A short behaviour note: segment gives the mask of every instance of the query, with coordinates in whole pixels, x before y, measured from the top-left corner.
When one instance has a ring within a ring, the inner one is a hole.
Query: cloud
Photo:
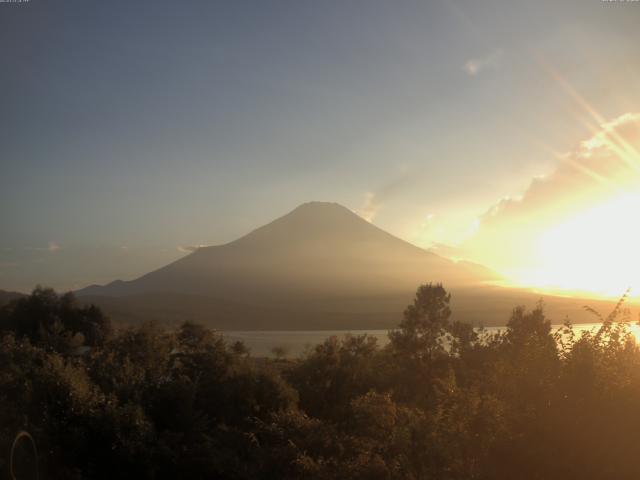
[[[372,222],[377,214],[381,204],[376,197],[376,194],[373,192],[367,192],[365,195],[365,199],[363,207],[361,209],[355,210],[357,214],[369,222]]]
[[[191,253],[201,248],[207,247],[209,245],[201,245],[187,246],[183,246],[179,245],[178,247],[177,245],[177,250],[182,253]]]
[[[58,243],[54,241],[50,241],[46,247],[24,247],[24,249],[28,251],[47,252],[55,253],[61,249],[61,247]]]
[[[574,150],[558,156],[559,165],[553,172],[543,177],[534,178],[526,190],[518,197],[505,197],[486,210],[478,219],[478,229],[462,244],[467,258],[486,263],[495,268],[499,268],[497,264],[509,266],[529,261],[533,264],[536,260],[532,256],[540,247],[540,236],[554,226],[562,223],[587,210],[630,192],[637,192],[640,186],[640,113],[627,113],[601,125],[589,138],[577,145]]]
[[[501,49],[497,49],[484,56],[467,60],[463,66],[463,70],[470,76],[476,76],[483,70],[490,68],[497,68],[500,64],[503,56],[503,52]]]
[[[404,168],[402,174],[389,182],[383,184],[373,191],[366,192],[363,205],[360,209],[355,210],[356,213],[367,221],[372,222],[378,214],[383,205],[403,191],[413,179]]]
[[[580,143],[577,149],[559,156],[560,166],[548,176],[534,178],[525,192],[518,198],[504,198],[490,208],[480,219],[482,225],[497,223],[504,219],[520,216],[526,213],[538,212],[547,216],[551,208],[557,213],[574,208],[579,199],[582,206],[584,202],[594,203],[602,198],[636,187],[640,176],[640,113],[628,113],[602,125],[589,139]]]

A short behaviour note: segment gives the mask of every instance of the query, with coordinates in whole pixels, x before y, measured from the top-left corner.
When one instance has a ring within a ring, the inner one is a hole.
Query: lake
[[[379,346],[385,346],[388,342],[388,330],[322,330],[318,331],[221,331],[226,340],[232,342],[240,340],[249,348],[253,356],[273,356],[272,350],[275,346],[283,348],[287,357],[296,357],[301,355],[307,350],[333,336],[342,337],[348,334],[355,335],[361,335],[366,334],[377,338]],[[599,328],[599,323],[574,324],[574,330],[578,333]],[[634,323],[629,326],[636,339],[640,339],[640,327]],[[498,332],[503,330],[507,327],[485,327],[486,332]],[[559,328],[563,325],[552,325],[552,330]]]

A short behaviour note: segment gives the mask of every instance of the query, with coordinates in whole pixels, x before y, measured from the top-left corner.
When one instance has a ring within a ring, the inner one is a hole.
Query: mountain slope
[[[263,304],[280,304],[286,301],[287,306],[312,299],[395,294],[413,290],[418,284],[430,281],[443,282],[450,286],[472,285],[497,278],[492,272],[477,265],[453,262],[403,241],[370,224],[344,207],[337,204],[313,202],[302,205],[286,215],[229,244],[202,248],[171,264],[129,282],[117,281],[103,287],[94,286],[78,291],[79,295],[123,296],[132,294],[171,293],[198,295],[243,302],[257,302]]]
[[[99,304],[116,322],[136,323],[147,319],[176,324],[189,319],[225,330],[272,330],[383,329],[396,327],[406,306],[410,303],[418,285],[428,282],[442,282],[452,294],[453,319],[489,326],[505,325],[514,306],[521,305],[533,307],[542,296],[553,320],[560,323],[568,316],[575,322],[590,322],[594,318],[582,309],[586,303],[606,314],[614,307],[613,302],[545,296],[525,290],[503,288],[489,285],[497,276],[482,266],[465,262],[456,263],[403,241],[372,225],[338,204],[314,202],[302,205],[286,215],[228,244],[201,248],[179,260],[131,281],[116,281],[104,286],[92,286],[77,292],[82,302]]]
[[[489,270],[479,265],[465,262],[456,263],[403,241],[376,227],[344,207],[334,203],[310,202],[228,244],[202,248],[166,266],[131,281],[116,281],[104,286],[91,286],[76,292],[82,301],[98,304],[117,321],[128,322],[155,320],[173,323],[192,320],[227,329],[298,329],[387,328],[395,325],[418,285],[427,282],[442,282],[449,288],[473,288],[498,277]]]

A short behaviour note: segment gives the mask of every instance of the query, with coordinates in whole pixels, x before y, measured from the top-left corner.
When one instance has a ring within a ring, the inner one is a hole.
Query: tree
[[[342,339],[332,336],[320,344],[301,361],[297,362],[289,373],[289,379],[299,392],[301,408],[308,414],[325,419],[336,419],[344,416],[349,408],[352,399],[378,387],[379,380],[383,377],[376,337],[365,335],[357,336],[347,335]]]
[[[450,329],[449,319],[452,314],[449,305],[451,297],[441,284],[434,284],[430,283],[419,287],[416,293],[413,304],[409,305],[404,313],[404,318],[400,324],[399,330],[390,331],[389,335],[393,349],[410,359],[430,361],[436,356],[445,352],[444,336]]]
[[[271,349],[271,353],[279,360],[283,360],[287,355],[289,351],[289,348],[283,345],[276,345]]]
[[[93,305],[84,306],[78,305],[74,295],[70,292],[60,296],[53,290],[48,288],[36,287],[30,296],[15,300],[3,308],[0,317],[0,330],[14,332],[18,338],[26,337],[33,343],[64,353],[79,345],[96,346],[101,345],[108,339],[112,332],[111,324],[109,318],[105,316],[99,308]]]
[[[241,356],[245,356],[243,357],[249,356],[250,352],[250,350],[243,341],[239,340],[234,342],[233,342],[230,347],[232,352],[236,355]]]

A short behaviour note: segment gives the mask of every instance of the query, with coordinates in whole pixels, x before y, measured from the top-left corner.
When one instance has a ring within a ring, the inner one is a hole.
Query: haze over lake
[[[229,342],[241,341],[248,347],[254,356],[275,356],[273,348],[281,348],[284,356],[291,358],[299,356],[312,351],[315,346],[334,336],[342,339],[348,335],[356,336],[365,335],[375,338],[379,346],[383,347],[388,344],[389,340],[388,334],[390,330],[356,330],[346,331],[342,330],[304,331],[230,331],[220,331]],[[594,332],[601,327],[602,323],[584,323],[574,325],[574,329],[577,335],[590,331]],[[640,341],[640,325],[630,323],[629,328],[636,340]],[[507,327],[484,327],[484,331],[489,334],[504,332]],[[559,324],[550,326],[554,331],[560,329],[564,325]]]

